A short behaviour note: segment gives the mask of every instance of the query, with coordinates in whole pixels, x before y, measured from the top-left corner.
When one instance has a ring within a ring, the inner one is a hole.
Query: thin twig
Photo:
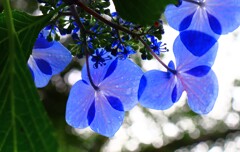
[[[109,21],[93,10],[85,5],[79,0],[74,0],[74,2],[73,3],[77,5],[87,12],[88,13],[95,17],[95,18],[108,25],[116,29],[120,30],[133,36],[134,37],[139,36],[139,34],[133,32],[123,27],[118,25],[119,24],[112,23],[114,22]]]
[[[96,90],[100,89],[94,84],[94,83],[92,79],[89,65],[89,54],[86,38],[86,30],[84,26],[81,22],[78,15],[76,8],[73,4],[72,6],[71,4],[70,9],[75,20],[80,29],[81,33],[80,31],[82,38],[83,36],[84,41],[83,42],[84,50],[86,59],[87,73],[91,86]]]
[[[164,66],[167,70],[174,74],[176,74],[176,70],[174,70],[168,67],[156,54],[155,52],[154,54],[154,52],[146,42],[140,37],[137,38],[141,41],[141,42],[151,54],[153,56]]]
[[[74,2],[73,3],[77,5],[87,12],[88,13],[95,17],[97,19],[117,30],[120,30],[131,35],[133,38],[137,38],[148,50],[159,62],[161,64],[168,70],[174,74],[176,74],[176,70],[174,70],[170,68],[155,54],[150,47],[141,37],[142,34],[135,33],[121,26],[110,21],[109,21],[90,8],[85,5],[79,0],[74,0]]]

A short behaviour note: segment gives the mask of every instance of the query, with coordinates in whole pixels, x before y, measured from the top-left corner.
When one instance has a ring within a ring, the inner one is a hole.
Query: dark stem
[[[80,7],[88,13],[95,17],[95,18],[108,25],[116,29],[120,30],[133,36],[134,37],[139,36],[139,34],[133,32],[119,25],[107,20],[99,14],[90,8],[85,5],[80,1],[78,0],[76,0],[72,3],[74,3]]]
[[[141,41],[141,42],[149,51],[159,62],[161,64],[168,70],[174,74],[176,74],[176,70],[173,70],[166,65],[152,50],[146,42],[141,38],[141,34],[138,34],[131,31],[119,25],[107,20],[103,17],[90,8],[85,5],[80,1],[79,0],[75,0],[73,3],[77,5],[87,12],[88,13],[95,17],[97,19],[117,30],[120,30],[131,35],[134,38],[136,38]]]
[[[140,37],[138,37],[138,38],[141,42],[147,49],[151,54],[153,56],[164,66],[167,70],[174,74],[178,73],[177,72],[177,71],[170,68],[158,57],[146,42]]]
[[[91,77],[90,69],[89,62],[89,56],[87,47],[85,44],[85,50],[84,50],[86,58],[87,73],[87,74],[91,84],[95,91],[96,89],[96,91],[100,89],[94,84],[94,83]]]
[[[81,30],[80,31],[81,35],[84,40],[83,41],[84,50],[86,59],[87,73],[91,86],[95,89],[93,90],[97,90],[99,89],[94,83],[91,76],[89,64],[89,54],[86,38],[86,31],[84,26],[81,22],[78,15],[76,8],[73,4],[72,6],[71,4],[70,9],[75,20],[77,24]]]

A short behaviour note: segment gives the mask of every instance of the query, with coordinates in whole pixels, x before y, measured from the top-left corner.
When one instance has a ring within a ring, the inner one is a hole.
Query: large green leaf
[[[48,15],[37,17],[31,16],[25,13],[14,11],[12,12],[8,7],[0,16],[0,90],[0,152],[57,152],[57,143],[53,134],[53,129],[40,100],[27,65],[27,60],[30,54],[36,38],[41,29],[44,27],[54,14],[53,13]]]
[[[115,7],[120,16],[125,19],[134,23],[142,25],[153,25],[153,23],[159,19],[161,15],[164,11],[166,6],[169,4],[178,4],[178,1],[180,0],[113,0]]]

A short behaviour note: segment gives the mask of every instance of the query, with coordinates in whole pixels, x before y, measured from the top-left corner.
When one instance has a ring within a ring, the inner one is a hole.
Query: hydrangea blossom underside
[[[195,112],[199,114],[205,114],[211,111],[216,100],[218,93],[218,84],[217,79],[214,73],[211,69],[216,56],[217,42],[207,53],[200,57],[195,56],[188,51],[181,41],[179,35],[174,42],[174,53],[176,60],[176,69],[172,61],[168,64],[170,68],[176,70],[176,73],[176,74],[169,72],[171,71],[165,72],[156,70],[148,71],[144,75],[141,79],[139,93],[139,101],[141,105],[148,108],[164,110],[172,106],[176,102],[178,101],[181,96],[183,91],[187,92],[188,99],[188,103],[191,109]]]
[[[90,126],[91,129],[98,133],[109,137],[113,136],[120,127],[123,121],[124,117],[124,111],[127,111],[131,109],[136,105],[138,100],[137,96],[140,79],[143,74],[140,68],[128,59],[123,60],[119,60],[112,55],[110,61],[109,59],[110,53],[98,53],[108,57],[108,60],[103,60],[104,64],[98,66],[98,68],[94,68],[96,63],[91,60],[89,60],[91,76],[95,85],[99,88],[96,91],[91,85],[87,73],[86,67],[85,65],[82,71],[82,80],[78,81],[71,89],[67,104],[66,113],[66,120],[68,124],[75,128],[84,128]],[[101,60],[105,58],[103,56]]]
[[[43,36],[39,36],[36,41],[31,55],[30,56],[28,60],[28,66],[29,68],[35,83],[36,87],[40,88],[46,86],[53,75],[57,74],[64,70],[65,67],[71,62],[72,58],[71,54],[68,49],[65,48],[61,43],[56,41],[48,42]]]
[[[218,35],[225,34],[234,30],[240,25],[240,0],[230,0],[226,1],[218,0],[183,0],[182,4],[178,7],[171,5],[167,6],[165,13],[166,18],[169,25],[175,29],[180,31],[187,30],[195,30],[207,33],[217,38]]]

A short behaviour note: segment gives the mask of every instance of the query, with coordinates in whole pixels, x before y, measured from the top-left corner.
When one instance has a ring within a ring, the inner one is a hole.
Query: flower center
[[[100,66],[98,65],[103,66],[107,63],[104,63],[108,60],[110,60],[113,58],[109,55],[105,55],[108,53],[106,51],[102,49],[102,50],[99,51],[98,49],[96,52],[96,54],[93,54],[92,57],[91,61],[94,62],[95,62],[93,66],[95,67],[93,68],[97,68]]]

